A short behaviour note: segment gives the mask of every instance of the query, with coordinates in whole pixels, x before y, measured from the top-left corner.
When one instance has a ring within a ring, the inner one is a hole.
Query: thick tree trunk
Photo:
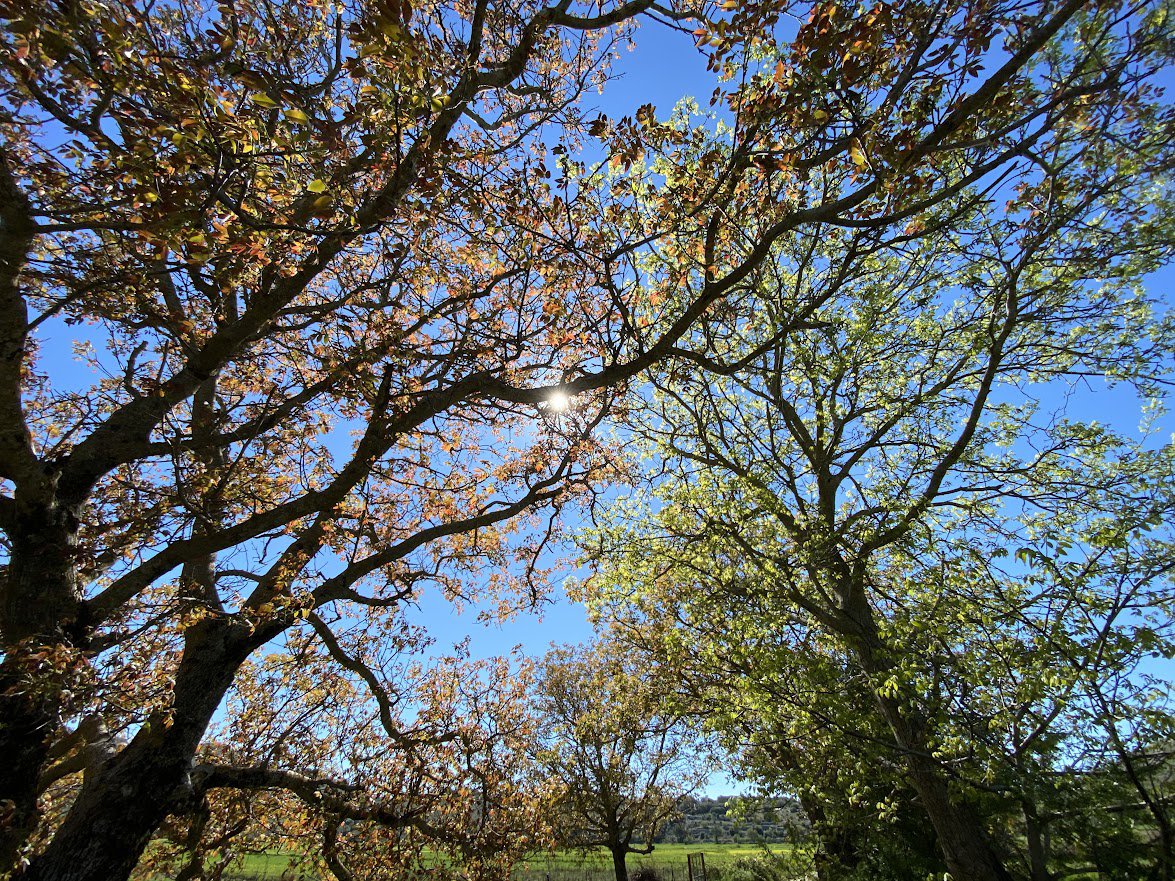
[[[614,872],[615,881],[628,881],[626,862],[627,848],[621,844],[610,848],[613,860]]]
[[[903,755],[910,781],[934,830],[953,881],[1012,881],[1012,877],[992,847],[987,832],[974,809],[967,803],[952,797],[946,772],[927,748],[920,721],[896,699],[874,692],[874,698]],[[858,588],[847,592],[848,602],[842,611],[846,622],[844,632],[863,670],[876,677],[887,674],[891,666],[872,611],[864,597],[864,591]]]
[[[208,621],[189,630],[184,652],[177,674],[172,715],[157,714],[117,756],[90,774],[61,827],[44,853],[34,859],[20,881],[124,881],[136,866],[150,838],[184,792],[197,747],[212,716],[252,646],[237,628]]]
[[[22,848],[38,824],[37,782],[48,755],[52,735],[58,726],[60,714],[59,701],[54,693],[41,694],[29,687],[32,678],[27,670],[36,663],[23,652],[11,652],[0,666],[0,756],[4,757],[0,764],[0,877],[16,866]]]
[[[918,744],[902,743],[898,743],[907,751],[906,762],[912,784],[936,832],[945,861],[954,881],[1012,881],[1012,877],[991,847],[987,833],[974,810],[964,803],[959,803],[951,797],[946,776],[938,763],[924,753]]]
[[[38,782],[66,709],[65,696],[78,688],[74,680],[86,663],[79,649],[85,638],[75,568],[77,520],[73,513],[25,501],[18,495],[16,520],[8,530],[12,543],[8,569],[0,594],[0,641],[6,657],[0,667],[0,804],[0,875],[15,868],[23,846],[38,823]]]

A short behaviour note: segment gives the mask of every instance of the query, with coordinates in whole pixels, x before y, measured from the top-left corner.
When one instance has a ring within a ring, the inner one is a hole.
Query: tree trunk
[[[896,699],[874,692],[874,698],[903,755],[911,783],[937,835],[939,844],[953,881],[1012,881],[1012,877],[992,848],[986,830],[972,806],[951,796],[946,772],[927,748],[920,721]],[[848,598],[842,613],[845,625],[842,631],[864,672],[876,677],[886,675],[892,666],[887,658],[886,648],[863,590],[858,587],[843,594]]]
[[[1162,881],[1172,881],[1175,852],[1173,845],[1171,829],[1169,823],[1164,821],[1159,824],[1160,856],[1158,867],[1158,878]]]
[[[0,877],[16,866],[23,846],[37,826],[39,813],[37,807],[37,782],[48,755],[52,734],[58,727],[60,715],[58,695],[51,692],[40,694],[29,686],[31,677],[28,671],[33,664],[25,652],[10,652],[0,666],[0,754],[5,759],[0,762]]]
[[[252,640],[247,640],[240,629],[217,622],[205,622],[187,630],[185,649],[177,672],[172,714],[156,713],[125,748],[102,767],[90,773],[62,825],[45,852],[32,861],[20,881],[124,881],[135,867],[152,835],[183,795],[197,747],[217,706],[232,683],[236,671],[252,649]]]
[[[1048,850],[1045,838],[1045,824],[1041,822],[1034,804],[1026,800],[1022,804],[1025,821],[1025,831],[1030,877],[1031,881],[1052,881],[1052,875],[1047,867],[1048,857]]]
[[[18,495],[16,521],[8,531],[12,542],[8,569],[0,594],[0,643],[6,656],[0,667],[0,803],[0,875],[14,868],[25,843],[38,824],[38,781],[66,709],[64,696],[77,690],[76,677],[87,664],[80,650],[84,635],[75,565],[77,520],[72,511],[62,511],[40,503],[28,503]]]
[[[937,761],[929,757],[917,743],[902,743],[899,736],[899,744],[906,751],[906,763],[912,783],[934,828],[953,881],[1012,881],[1012,877],[995,853],[989,842],[987,833],[974,810],[968,804],[956,802],[950,795],[946,776]]]
[[[615,881],[628,881],[626,863],[627,847],[621,845],[610,847],[612,855],[613,861]]]

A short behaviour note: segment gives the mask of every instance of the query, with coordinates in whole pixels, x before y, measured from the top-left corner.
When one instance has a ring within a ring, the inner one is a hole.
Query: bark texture
[[[136,866],[153,832],[185,795],[197,747],[217,706],[231,685],[235,671],[254,647],[237,626],[206,622],[190,629],[179,667],[171,714],[157,713],[124,748],[104,766],[87,775],[83,788],[49,847],[32,862],[21,877],[22,881],[106,881],[127,877]]]

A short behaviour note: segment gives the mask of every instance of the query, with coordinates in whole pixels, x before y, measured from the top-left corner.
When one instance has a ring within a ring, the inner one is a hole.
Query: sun
[[[547,398],[547,407],[554,412],[560,413],[565,412],[570,408],[570,398],[565,392],[556,390]]]

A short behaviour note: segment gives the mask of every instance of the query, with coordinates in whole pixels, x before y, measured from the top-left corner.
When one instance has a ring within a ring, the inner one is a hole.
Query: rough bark
[[[0,734],[0,754],[6,758],[0,765],[0,874],[14,866],[19,859],[22,846],[36,826],[39,813],[37,809],[37,780],[47,757],[52,735],[60,715],[56,689],[40,694],[28,688],[30,662],[26,653],[9,653],[0,668]]]
[[[627,848],[622,845],[614,845],[610,847],[612,855],[615,881],[628,881],[626,864]]]
[[[44,853],[35,858],[21,877],[22,881],[121,881],[129,876],[154,832],[186,790],[196,750],[217,706],[233,681],[234,674],[252,648],[252,640],[247,640],[238,627],[205,622],[190,629],[176,679],[172,712],[156,714],[110,762],[90,774],[62,826]]]
[[[78,520],[72,511],[62,511],[45,504],[27,502],[18,494],[14,516],[8,530],[12,545],[0,606],[0,641],[6,657],[0,667],[0,754],[6,758],[0,764],[0,871],[10,870],[20,859],[21,848],[38,822],[38,780],[66,708],[66,696],[74,690],[73,680],[85,665],[80,652],[83,628],[74,562]]]

